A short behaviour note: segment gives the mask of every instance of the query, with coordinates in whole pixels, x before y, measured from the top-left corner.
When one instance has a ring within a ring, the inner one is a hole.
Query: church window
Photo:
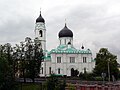
[[[49,67],[49,74],[51,74],[51,67]]]
[[[58,74],[60,74],[60,68],[58,68]]]
[[[75,63],[75,57],[70,57],[70,63]]]
[[[43,74],[43,66],[41,69],[41,74]]]
[[[43,33],[41,29],[39,32],[40,37],[44,36],[43,35]]]
[[[83,63],[87,63],[86,57],[83,57]]]
[[[61,57],[57,57],[57,63],[61,63]]]

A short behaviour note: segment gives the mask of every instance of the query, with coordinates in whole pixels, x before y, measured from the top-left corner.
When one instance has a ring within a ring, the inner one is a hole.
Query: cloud
[[[4,24],[0,26],[0,33],[1,31],[0,35],[1,37],[0,41],[1,43],[10,42],[16,42],[16,41],[20,42],[20,40],[25,40],[23,39],[27,36],[31,37],[32,35],[31,34],[35,35],[34,34],[33,30],[34,31],[33,27],[34,29],[34,26],[30,19],[22,18],[18,18],[17,20],[13,19],[9,20],[8,18],[8,21],[4,23]]]
[[[47,49],[51,49],[56,47],[59,43],[58,36],[59,31],[64,27],[65,19],[66,17],[68,28],[72,30],[74,34],[74,45],[76,48],[80,48],[82,44],[82,42],[85,47],[85,48],[89,48],[93,51],[93,55],[95,58],[95,53],[97,53],[100,48],[105,47],[109,49],[114,54],[118,56],[118,60],[120,63],[120,48],[119,50],[120,42],[120,35],[119,37],[120,29],[120,1],[118,0],[75,0],[77,1],[71,0],[34,0],[5,0],[1,0],[0,3],[0,12],[1,10],[0,19],[0,43],[5,43],[9,42],[14,43],[18,43],[24,40],[24,38],[28,36],[34,38],[34,34],[35,20],[39,15],[39,11],[41,6],[42,8],[42,15],[44,18],[46,22],[47,40]]]

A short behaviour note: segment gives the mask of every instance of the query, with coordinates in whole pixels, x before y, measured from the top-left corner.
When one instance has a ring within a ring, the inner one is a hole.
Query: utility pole
[[[44,67],[45,70],[44,72],[45,76],[45,80],[46,78],[46,63],[47,51],[45,54],[44,63],[45,67],[44,65],[45,69]]]
[[[108,80],[110,83],[110,68],[109,63],[110,59],[108,59]]]

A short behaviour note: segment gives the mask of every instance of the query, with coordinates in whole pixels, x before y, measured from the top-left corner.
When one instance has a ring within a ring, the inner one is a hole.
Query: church
[[[46,30],[47,32],[45,25],[45,21],[40,12],[40,14],[38,18],[36,19],[35,32],[35,37],[39,39],[41,42],[42,47],[45,57],[44,55],[44,59],[41,65],[40,74],[41,78],[42,76],[44,77],[51,76],[49,75],[54,74],[62,76],[62,75],[69,76],[73,76],[73,74],[76,70],[77,71],[80,73],[88,72],[92,72],[92,71],[95,66],[95,62],[93,58],[92,57],[92,53],[90,49],[85,49],[83,45],[81,48],[82,49],[76,49],[74,46],[74,41],[72,29],[71,31],[67,26],[65,22],[65,26],[59,31],[58,35],[59,39],[59,43],[57,47],[49,51],[46,50]]]

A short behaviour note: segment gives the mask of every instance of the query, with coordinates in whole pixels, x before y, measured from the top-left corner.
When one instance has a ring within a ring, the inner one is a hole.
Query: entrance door
[[[74,76],[74,68],[71,68],[71,76]]]

